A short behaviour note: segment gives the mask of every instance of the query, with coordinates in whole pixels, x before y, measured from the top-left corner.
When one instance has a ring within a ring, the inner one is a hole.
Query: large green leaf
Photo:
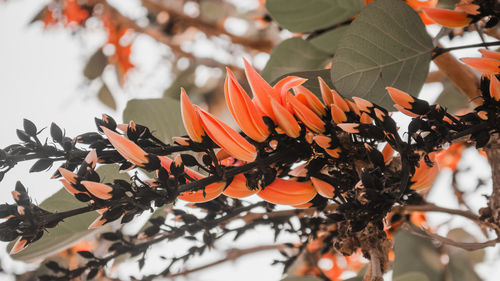
[[[480,281],[482,280],[477,274],[474,270],[474,268],[472,264],[465,253],[456,253],[449,255],[449,261],[447,269],[447,275],[450,276],[452,281]]]
[[[310,43],[319,49],[330,54],[334,54],[340,42],[342,37],[345,33],[349,26],[342,26],[321,34],[309,40]]]
[[[449,79],[445,79],[442,83],[443,85],[443,89],[435,103],[443,106],[447,108],[450,113],[454,113],[454,112],[467,106],[468,100],[458,89]]]
[[[429,281],[442,281],[444,276],[444,267],[440,260],[441,253],[439,251],[432,243],[429,239],[417,236],[405,231],[399,231],[395,237],[395,246],[394,248],[395,258],[393,266],[393,280],[398,280],[397,278],[404,275],[409,272],[420,272],[425,274]]]
[[[385,90],[386,85],[417,95],[427,76],[433,48],[432,41],[418,15],[410,6],[399,0],[376,0],[365,7],[360,14],[352,23],[343,37],[336,50],[332,65],[332,80],[336,88],[342,95],[350,97],[355,96],[364,97],[386,107],[390,107],[393,103]]]
[[[81,239],[97,230],[88,230],[88,226],[97,218],[98,214],[94,212],[82,214],[66,219],[54,228],[48,229],[41,239],[31,244],[24,250],[12,256],[13,259],[29,262],[45,258],[65,249],[76,243]],[[63,188],[41,203],[40,207],[49,211],[65,211],[85,206],[86,204],[77,200]],[[10,251],[14,243],[10,243],[6,250]]]
[[[288,73],[279,77],[272,82],[272,85],[276,84],[280,80],[288,76],[296,76],[309,79],[302,85],[315,94],[319,97],[321,97],[320,87],[319,84],[318,77],[320,77],[328,84],[330,88],[334,88],[331,82],[330,74],[330,70],[326,69],[319,70],[304,71]]]
[[[135,99],[128,102],[123,114],[123,118],[124,122],[128,122],[132,120],[138,124],[144,125],[148,127],[156,137],[165,142],[170,142],[172,137],[186,134],[181,117],[180,108],[180,104],[178,100],[171,98],[165,97],[160,99]]]
[[[272,18],[277,21],[279,25],[293,32],[307,32],[327,28],[343,22],[349,19],[359,12],[363,5],[363,0],[317,0],[313,1],[295,0],[267,0],[266,7]]]
[[[308,70],[321,68],[326,65],[330,57],[329,54],[315,47],[310,42],[296,37],[285,40],[273,49],[270,58],[262,72],[262,76],[268,81],[272,81],[278,77],[287,73]]]

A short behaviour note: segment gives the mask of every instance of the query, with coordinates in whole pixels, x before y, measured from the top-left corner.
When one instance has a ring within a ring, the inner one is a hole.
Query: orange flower
[[[256,109],[250,98],[238,82],[231,71],[227,68],[227,73],[224,90],[227,105],[229,109],[242,131],[255,141],[262,142],[267,139],[270,133],[262,118],[263,117]]]
[[[203,128],[210,138],[234,158],[249,162],[255,160],[257,153],[257,149],[239,134],[224,123],[200,108],[196,106],[195,107],[198,112],[202,122]]]
[[[469,25],[472,19],[468,14],[460,11],[449,10],[445,9],[426,7],[421,7],[421,9],[424,13],[427,16],[435,22],[443,26],[451,28],[465,27],[465,26]]]
[[[481,58],[461,58],[460,60],[466,64],[484,75],[489,76],[494,75],[498,73],[500,73],[500,60],[498,59],[488,57],[485,57]]]
[[[315,189],[310,181],[304,182],[299,182],[291,180],[287,180],[279,178],[277,178],[274,182],[267,186],[257,193],[257,195],[266,201],[274,204],[293,205],[297,205],[305,203],[311,200],[315,197],[317,193]]]
[[[201,143],[205,134],[201,122],[200,118],[195,110],[188,97],[184,89],[181,87],[181,95],[180,99],[182,120],[187,132],[189,136],[194,142]]]

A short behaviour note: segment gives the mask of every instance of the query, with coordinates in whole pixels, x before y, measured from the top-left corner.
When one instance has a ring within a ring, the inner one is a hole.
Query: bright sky
[[[160,57],[166,53],[165,48],[156,45],[147,38],[142,38],[134,48],[148,49],[141,55],[133,58],[139,67],[140,71],[134,81],[147,81],[147,83],[135,82],[128,86],[126,92],[121,92],[111,83],[112,88],[119,103],[119,110],[115,113],[103,106],[95,97],[96,85],[87,85],[82,75],[82,70],[86,60],[103,40],[103,35],[98,32],[91,32],[83,36],[73,36],[65,29],[44,30],[40,23],[29,26],[27,24],[43,5],[38,1],[10,1],[0,4],[0,94],[2,101],[0,112],[0,148],[18,142],[14,129],[22,128],[22,119],[27,118],[35,122],[39,129],[50,125],[54,121],[72,137],[80,133],[96,130],[93,119],[105,112],[121,121],[121,112],[127,99],[138,97],[148,97],[159,96],[168,81],[168,65],[161,64]],[[190,280],[216,281],[233,280],[252,280],[273,281],[280,280],[282,268],[269,266],[272,260],[280,258],[279,254],[268,252],[241,259],[237,262],[212,268],[193,275]],[[32,163],[18,165],[14,170],[8,173],[0,184],[0,203],[13,201],[10,195],[16,181],[20,179],[39,203],[61,187],[57,181],[48,179],[52,173],[42,173],[28,174],[27,171]],[[256,245],[272,244],[272,234],[266,231],[259,231],[246,236],[237,244],[243,248]],[[500,276],[500,267],[490,263],[479,267],[481,274],[491,281],[496,280],[495,276]],[[5,255],[4,251],[0,251],[1,262],[8,272],[21,272],[23,266],[13,262]],[[183,245],[178,247],[166,246],[154,248],[149,255],[153,256],[182,251]],[[473,163],[483,163],[475,166],[478,172],[488,171],[483,160],[471,153]],[[454,196],[442,188],[434,192],[433,198],[450,198]],[[153,272],[159,268],[160,264],[152,262],[146,265],[145,271]],[[222,256],[216,252],[203,260],[204,262],[213,261],[215,256]],[[479,195],[474,201],[477,207],[483,204],[484,200]],[[456,207],[456,203],[451,200],[443,204],[450,207]],[[121,271],[120,277],[125,277],[131,270]],[[229,244],[219,243],[218,248],[225,249]],[[490,257],[498,254],[498,250],[489,252]],[[442,221],[447,218],[436,217],[436,221]],[[9,280],[4,276],[0,275],[0,280]],[[456,225],[464,224],[459,221]]]

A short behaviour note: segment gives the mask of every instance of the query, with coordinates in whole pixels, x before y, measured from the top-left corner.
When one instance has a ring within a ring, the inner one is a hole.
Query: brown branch
[[[480,210],[481,215],[485,217],[487,221],[497,226],[496,232],[500,237],[500,140],[498,137],[494,137],[485,149],[489,163],[491,167],[493,186],[492,194],[488,197],[488,208],[484,208]]]
[[[430,72],[427,77],[425,83],[442,82],[446,77],[446,76],[443,72],[439,71],[432,71],[434,72]]]
[[[383,281],[383,273],[382,269],[381,260],[378,254],[378,250],[370,250],[369,252],[370,256],[370,260],[369,267],[363,279],[363,281]]]
[[[163,33],[161,29],[155,27],[149,26],[143,27],[137,24],[135,21],[124,15],[114,7],[108,4],[106,0],[92,0],[96,3],[103,4],[104,13],[108,13],[112,18],[120,24],[129,28],[133,30],[138,33],[142,33],[151,37],[158,42],[168,46],[175,54],[186,57],[200,64],[205,65],[211,67],[216,67],[224,69],[227,66],[234,70],[240,71],[242,69],[238,66],[229,64],[222,63],[216,60],[209,58],[201,58],[197,57],[193,54],[182,50],[180,46],[174,43],[171,38]]]
[[[185,276],[194,272],[206,269],[223,263],[229,261],[233,261],[241,257],[246,255],[263,251],[274,250],[280,250],[285,247],[283,244],[279,244],[275,245],[266,245],[243,249],[231,249],[227,251],[226,257],[216,261],[197,267],[190,269],[185,270],[177,273],[168,275],[167,277],[173,278],[181,276]]]
[[[418,228],[412,225],[405,225],[405,228],[412,233],[416,235],[421,237],[433,239],[443,244],[458,247],[468,251],[473,251],[493,246],[500,242],[499,238],[482,242],[473,242],[469,243],[465,242],[459,242],[439,235],[431,232],[423,228]]]
[[[468,98],[470,102],[477,106],[481,104],[482,100],[477,98],[481,96],[479,88],[480,81],[474,72],[469,68],[463,64],[458,61],[454,56],[447,52],[441,54],[433,60],[438,67],[441,72],[447,76],[450,80],[460,91],[463,94]]]
[[[142,4],[149,10],[153,10],[157,12],[166,12],[173,18],[179,20],[188,25],[196,28],[203,32],[208,36],[215,36],[224,35],[230,38],[233,43],[239,44],[252,49],[263,52],[270,52],[274,45],[271,40],[264,38],[260,38],[256,39],[239,36],[230,33],[220,26],[211,22],[198,18],[190,17],[171,8],[162,1],[154,0],[141,0]]]
[[[469,211],[465,210],[452,209],[448,208],[440,207],[434,204],[425,204],[423,205],[409,205],[403,206],[402,209],[408,211],[413,212],[411,211],[433,212],[440,212],[462,216],[471,220],[480,222],[480,219],[478,215],[476,215]],[[395,207],[397,208],[401,208],[402,207]]]

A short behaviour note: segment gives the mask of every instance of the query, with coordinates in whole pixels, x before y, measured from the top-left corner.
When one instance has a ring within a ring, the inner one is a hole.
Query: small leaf
[[[88,259],[93,259],[94,257],[94,255],[89,251],[78,251],[77,253],[82,257]]]
[[[51,135],[54,141],[58,143],[62,143],[63,138],[63,134],[61,129],[57,124],[53,123],[51,123],[50,130]]]
[[[105,105],[114,110],[116,110],[116,102],[111,92],[105,82],[103,84],[98,92],[97,96],[100,101]]]
[[[16,129],[16,133],[18,137],[21,141],[28,142],[32,141],[31,140],[30,136],[24,131],[19,129]]]
[[[403,1],[395,0],[377,0],[367,5],[349,27],[338,46],[332,64],[332,81],[339,93],[347,97],[357,96],[365,98],[387,108],[392,107],[393,103],[385,89],[388,85],[417,96],[427,76],[432,52],[434,48],[431,39],[427,33],[425,27],[417,13]]]
[[[27,119],[23,119],[23,123],[24,131],[29,135],[33,137],[35,137],[37,134],[37,128],[35,124],[31,121]]]
[[[321,50],[330,54],[334,54],[337,48],[337,47],[340,42],[342,37],[346,32],[349,26],[341,26],[334,29],[323,33],[309,40],[311,44]]]
[[[267,0],[266,7],[272,18],[277,21],[279,25],[293,32],[309,32],[330,27],[343,22],[351,18],[360,11],[363,6],[363,0],[340,0],[318,1],[290,0]]]
[[[101,76],[108,62],[107,56],[103,53],[102,49],[98,49],[90,58],[85,66],[84,70],[83,71],[84,76],[90,80],[93,80]]]
[[[267,81],[271,81],[284,74],[292,72],[308,70],[321,68],[325,66],[330,58],[331,55],[315,47],[310,42],[296,37],[285,40],[273,49],[270,58],[261,74]]]
[[[45,159],[40,159],[33,164],[29,171],[30,173],[43,171],[48,169],[52,166],[53,162],[53,160],[49,158],[43,158]]]
[[[175,99],[166,97],[159,99],[135,99],[128,102],[123,114],[123,120],[127,123],[132,120],[137,124],[139,124],[147,126],[155,136],[162,141],[169,142],[173,136],[178,136],[185,135],[186,133],[182,122],[180,110],[180,102]]]

